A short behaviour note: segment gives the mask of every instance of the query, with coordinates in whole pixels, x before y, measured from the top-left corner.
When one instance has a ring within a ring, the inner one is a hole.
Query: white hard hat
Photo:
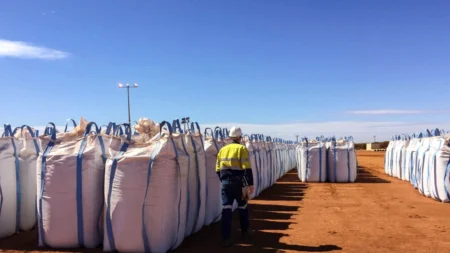
[[[237,138],[242,136],[242,131],[240,127],[233,126],[230,130],[229,135],[229,137],[233,138]]]

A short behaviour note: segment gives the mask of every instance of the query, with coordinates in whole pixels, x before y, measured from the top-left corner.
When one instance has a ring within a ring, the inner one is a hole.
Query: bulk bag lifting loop
[[[198,132],[198,134],[201,134],[201,130],[198,122],[191,122],[191,133],[195,134],[195,127],[197,128]],[[203,138],[199,139],[201,140],[201,143],[204,150],[204,145]]]
[[[215,129],[215,139],[217,140],[224,141],[224,136],[221,128],[217,126]],[[220,136],[220,140],[219,138]]]
[[[75,120],[73,119],[67,119],[66,124],[64,129],[64,133],[66,133],[68,129],[68,125],[70,121],[71,123],[72,121],[74,129],[76,126],[77,128],[77,124]]]

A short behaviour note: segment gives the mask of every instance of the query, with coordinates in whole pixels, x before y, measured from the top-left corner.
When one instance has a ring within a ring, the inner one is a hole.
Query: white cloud
[[[4,40],[0,39],[0,57],[10,57],[30,59],[37,59],[54,60],[63,59],[69,56],[69,53],[49,48],[42,47],[34,45],[30,43],[19,41],[14,41]]]
[[[416,114],[429,114],[442,113],[446,113],[450,112],[450,110],[395,110],[388,109],[384,110],[359,110],[349,111],[347,112],[351,114],[372,115],[397,115]]]
[[[241,127],[245,134],[263,134],[266,136],[276,137],[288,140],[295,140],[297,134],[300,138],[305,136],[309,138],[314,138],[318,136],[324,135],[325,137],[334,136],[338,137],[353,136],[355,141],[359,143],[369,142],[373,141],[375,135],[377,141],[391,140],[392,135],[405,133],[409,134],[427,129],[432,129],[436,128],[450,130],[450,121],[442,123],[438,125],[424,123],[406,122],[369,122],[347,121],[337,121],[333,122],[299,122],[280,124],[261,124],[237,123],[226,123],[200,124],[202,132],[208,127],[213,129],[217,126],[230,129],[234,125]],[[42,134],[46,126],[32,126]],[[64,126],[56,126],[60,132],[64,131]],[[0,134],[4,132],[1,124],[0,130]],[[69,124],[69,130],[74,129]]]

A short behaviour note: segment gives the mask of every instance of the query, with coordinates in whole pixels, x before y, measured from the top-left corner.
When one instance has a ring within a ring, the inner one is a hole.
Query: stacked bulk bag
[[[37,162],[37,206],[39,245],[57,248],[75,248],[79,247],[94,248],[101,244],[101,212],[103,204],[103,191],[105,148],[105,140],[99,134],[99,130],[96,124],[92,122],[88,124],[82,118],[79,126],[72,132],[57,134],[55,125],[51,123],[52,128],[48,128],[45,134],[39,137],[43,151],[39,155]]]
[[[211,128],[206,128],[204,134],[205,141],[204,142],[205,157],[206,175],[206,212],[204,224],[207,226],[211,224],[220,220],[222,208],[221,195],[221,183],[218,176],[216,172],[217,157],[218,153],[221,148],[223,144],[217,141]],[[211,132],[208,136],[208,129]]]
[[[186,146],[190,160],[190,165],[188,179],[189,204],[187,229],[186,234],[187,235],[198,232],[203,227],[205,219],[206,205],[206,161],[202,133],[201,135],[199,124],[196,122],[192,122],[190,128],[185,136]]]
[[[355,182],[357,177],[357,168],[356,155],[353,143],[352,138],[345,138],[337,140],[333,137],[331,141],[330,148],[327,156],[328,166],[328,178],[330,182]]]
[[[320,138],[309,140],[305,137],[300,143],[297,150],[298,164],[298,173],[299,179],[303,182],[324,182],[327,180],[326,161],[326,147],[324,142]]]
[[[186,226],[187,196],[183,197],[182,193],[187,191],[187,172],[189,168],[189,158],[185,146],[185,135],[173,133],[171,125],[164,121],[160,124],[160,137],[155,140],[143,141],[139,138],[132,138],[131,130],[126,123],[126,139],[114,137],[109,146],[111,157],[106,161],[105,184],[105,234],[103,247],[105,251],[134,252],[166,252],[179,246],[184,239]]]
[[[20,190],[19,167],[19,162],[17,154],[18,153],[17,146],[17,141],[14,137],[12,129],[10,125],[5,125],[3,137],[0,138],[0,187],[1,191],[0,208],[0,238],[9,237],[19,230],[20,209],[19,205],[20,203]]]

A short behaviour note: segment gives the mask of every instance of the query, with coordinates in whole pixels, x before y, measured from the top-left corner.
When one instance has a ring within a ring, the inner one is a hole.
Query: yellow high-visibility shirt
[[[249,153],[247,148],[243,145],[236,143],[231,143],[221,149],[218,154],[217,158],[216,171],[218,172],[222,170],[241,170],[250,169],[251,165],[249,159]]]

